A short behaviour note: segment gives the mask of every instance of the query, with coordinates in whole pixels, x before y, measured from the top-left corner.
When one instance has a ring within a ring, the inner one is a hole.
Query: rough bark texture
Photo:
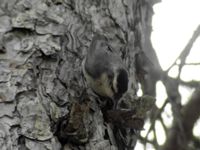
[[[196,149],[200,147],[199,140],[194,138],[192,134],[193,127],[200,114],[198,107],[200,102],[199,83],[195,81],[185,82],[180,79],[181,71],[184,65],[189,65],[185,61],[190,52],[192,45],[199,36],[200,30],[199,26],[186,47],[174,63],[167,71],[163,72],[160,66],[150,40],[151,32],[151,21],[153,13],[152,7],[158,0],[0,0],[0,146],[1,150],[57,150],[62,149],[66,150],[77,149],[97,150],[104,149],[134,149],[138,136],[136,131],[128,129],[119,130],[113,127],[112,123],[106,122],[98,97],[89,90],[83,79],[81,71],[81,64],[84,57],[91,42],[93,35],[97,33],[107,37],[110,45],[117,54],[121,56],[128,69],[130,79],[129,90],[121,101],[130,106],[133,110],[127,113],[126,111],[116,113],[110,110],[108,116],[115,116],[109,120],[129,127],[135,124],[135,128],[141,129],[143,115],[149,108],[149,102],[142,106],[140,101],[136,101],[136,92],[138,88],[138,82],[140,82],[144,94],[155,96],[155,86],[157,81],[161,80],[165,86],[168,97],[160,110],[155,106],[150,116],[151,126],[146,137],[140,137],[141,142],[145,145],[150,144],[156,149],[172,150],[173,149]],[[158,137],[154,136],[153,140],[147,138],[151,131],[155,134],[155,121],[160,121],[165,131],[167,138],[166,142],[162,148],[158,143]],[[196,89],[196,91],[186,106],[181,105],[181,98],[178,87],[181,85]],[[168,103],[172,107],[173,119],[172,127],[166,127],[162,115]],[[169,70],[175,65],[179,67],[179,74],[177,78],[172,78],[168,76]],[[133,121],[126,117],[131,113],[135,113],[136,119]],[[117,141],[117,137],[121,137],[122,135],[125,135],[122,139]],[[121,143],[129,143],[122,147]],[[119,122],[120,117],[125,122]],[[182,63],[176,63],[178,59]]]
[[[28,149],[33,150],[54,150],[61,149],[62,146],[54,134],[56,124],[61,117],[68,116],[75,102],[79,101],[83,90],[86,86],[83,81],[81,73],[81,63],[86,53],[92,37],[96,32],[104,35],[108,38],[111,45],[122,58],[129,70],[130,80],[129,92],[128,96],[132,99],[135,95],[137,88],[136,69],[135,65],[136,55],[148,51],[151,44],[149,39],[151,28],[151,18],[153,13],[152,9],[153,1],[145,0],[44,0],[0,0],[0,102],[0,146],[2,150],[21,150]],[[99,107],[95,96],[90,96],[91,101],[89,114],[87,121],[84,125],[88,125],[85,130],[92,130],[93,133],[86,144],[79,146],[67,143],[64,149],[117,149],[117,145],[113,145],[110,141],[114,141],[113,137],[106,138],[106,132],[112,132],[110,125],[105,125],[102,113]],[[133,141],[136,142],[133,133]]]

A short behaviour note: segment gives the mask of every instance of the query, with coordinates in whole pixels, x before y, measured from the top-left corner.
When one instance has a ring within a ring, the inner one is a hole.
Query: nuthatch
[[[124,65],[123,64],[121,57],[115,54],[112,50],[108,43],[107,39],[104,36],[100,35],[95,35],[93,38],[85,59],[84,60],[82,65],[83,69],[83,73],[86,79],[88,86],[98,95],[102,97],[106,97],[111,99],[113,102],[114,108],[118,107],[117,106],[118,101],[127,90],[128,88],[128,73]]]

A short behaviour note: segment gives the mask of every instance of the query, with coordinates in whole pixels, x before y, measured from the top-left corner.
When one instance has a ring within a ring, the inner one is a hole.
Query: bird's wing
[[[85,64],[85,68],[88,73],[92,76],[96,78],[100,77],[102,74],[106,72],[110,74],[113,74],[112,71],[111,63],[109,54],[105,53],[97,53],[99,54],[91,57],[92,58],[87,58]]]

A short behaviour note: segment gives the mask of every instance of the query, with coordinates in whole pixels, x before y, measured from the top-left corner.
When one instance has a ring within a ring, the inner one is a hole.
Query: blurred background
[[[198,26],[200,25],[200,0],[162,0],[162,2],[155,4],[153,8],[155,13],[153,17],[152,24],[153,29],[151,39],[153,46],[155,50],[161,66],[163,70],[167,72],[169,76],[176,79],[180,76],[180,80],[189,83],[198,83],[200,75],[200,45],[199,30]],[[155,121],[155,130],[148,132],[151,127],[148,119],[145,125],[145,130],[141,132],[141,137],[146,137],[149,142],[144,146],[141,141],[136,144],[136,150],[146,149],[149,150],[153,150],[157,148],[151,146],[156,144],[160,145],[164,144],[166,140],[166,134],[167,128],[172,128],[173,116],[172,109],[170,104],[166,104],[166,106],[164,106],[165,101],[166,103],[167,96],[165,87],[161,81],[158,81],[156,85],[156,99],[157,97],[156,106],[160,109],[162,109],[161,118]],[[181,104],[183,105],[187,104],[191,97],[195,89],[195,87],[183,85],[179,85],[178,89],[180,93],[181,97]],[[200,120],[197,120],[192,130],[193,136],[199,140],[200,140]],[[180,58],[181,54],[184,55],[183,50],[187,51],[184,64],[180,71],[179,69],[181,61]],[[191,149],[197,149],[194,143],[191,143]],[[158,140],[155,142],[154,140]]]

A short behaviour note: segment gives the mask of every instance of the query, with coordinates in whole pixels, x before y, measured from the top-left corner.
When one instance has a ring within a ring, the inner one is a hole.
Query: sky
[[[174,62],[186,45],[191,37],[194,31],[200,23],[200,0],[162,0],[162,2],[154,5],[154,14],[152,22],[153,29],[152,34],[151,41],[152,39],[152,44],[155,50],[162,68],[163,70],[167,70]],[[181,79],[185,81],[199,80],[200,74],[200,66],[187,66],[183,68],[181,75]],[[200,63],[200,38],[198,38],[194,44],[191,50],[190,54],[186,60],[187,63]],[[165,89],[161,81],[156,84],[157,90],[156,92],[157,94],[156,100],[157,99],[156,105],[161,108],[164,98],[165,100],[166,94]],[[187,103],[187,101],[191,95],[194,89],[189,89],[184,87],[180,87],[179,90],[182,96],[183,104]],[[161,146],[165,141],[166,137],[162,134],[163,130],[159,122],[156,122],[156,127],[160,133],[156,133],[161,135],[158,142]],[[166,112],[163,117],[170,125],[172,122],[172,118],[168,117],[171,115],[171,110],[170,105],[166,107]],[[169,76],[176,77],[178,73],[178,67],[173,67],[169,73]],[[200,125],[200,121],[198,121],[195,128],[194,127],[193,132],[196,136],[200,136],[200,130],[196,127]],[[136,146],[135,150],[141,150],[143,149],[142,145],[138,142]],[[144,129],[140,134],[145,135],[146,134]],[[147,150],[155,150],[149,146],[148,146]],[[149,124],[147,122],[144,128],[148,128]]]
[[[156,51],[162,67],[165,70],[172,64],[180,53],[184,48],[188,41],[191,37],[194,31],[200,23],[200,0],[163,0],[162,2],[155,5],[154,6],[154,10],[155,14],[153,18],[153,27],[152,38],[151,36],[153,47],[154,47]],[[193,49],[193,51],[199,52],[198,51],[198,46],[199,44],[200,46],[200,39],[198,39],[198,45],[197,43]],[[197,55],[193,55],[194,58],[189,57],[191,58],[189,60],[190,62],[194,60],[198,62],[199,58],[198,59]]]

